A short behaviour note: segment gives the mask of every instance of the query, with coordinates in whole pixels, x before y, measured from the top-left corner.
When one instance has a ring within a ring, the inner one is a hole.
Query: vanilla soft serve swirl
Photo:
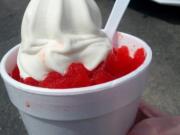
[[[31,0],[25,12],[22,24],[22,28],[21,32],[22,40],[19,51],[17,59],[21,77],[25,78],[28,77],[32,77],[38,80],[43,80],[50,71],[56,71],[62,74],[66,72],[69,65],[74,62],[79,62],[83,64],[87,69],[92,70],[105,59],[108,53],[111,48],[111,44],[106,36],[101,30],[101,15],[99,10],[94,0]]]

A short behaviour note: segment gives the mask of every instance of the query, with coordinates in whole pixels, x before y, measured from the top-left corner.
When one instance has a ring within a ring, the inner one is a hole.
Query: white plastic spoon
[[[116,0],[110,15],[108,20],[104,29],[104,31],[112,42],[114,35],[121,20],[125,12],[130,1],[131,0]]]

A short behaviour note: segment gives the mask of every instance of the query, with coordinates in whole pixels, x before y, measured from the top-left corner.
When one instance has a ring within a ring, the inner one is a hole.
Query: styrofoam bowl
[[[99,135],[125,135],[129,129],[132,125],[136,116],[137,111],[140,99],[147,81],[148,70],[152,57],[152,52],[149,46],[145,42],[138,38],[128,34],[122,33],[118,33],[118,39],[116,43],[120,46],[125,44],[129,46],[131,56],[138,47],[143,47],[146,53],[146,58],[143,64],[137,69],[129,74],[125,76],[110,82],[94,86],[80,88],[66,89],[51,89],[35,87],[31,86],[18,82],[10,77],[9,74],[12,71],[16,64],[17,54],[19,45],[16,46],[9,51],[3,58],[1,62],[0,71],[2,77],[4,81],[8,94],[11,101],[18,109],[21,115],[29,135]]]

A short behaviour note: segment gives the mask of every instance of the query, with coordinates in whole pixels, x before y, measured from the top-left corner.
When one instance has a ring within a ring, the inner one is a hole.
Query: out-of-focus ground
[[[150,103],[155,105],[161,109],[162,111],[166,111],[174,115],[180,115],[180,15],[178,14],[180,11],[180,7],[176,7],[164,6],[153,3],[147,0],[132,0],[130,5],[120,25],[119,30],[125,32],[130,33],[141,38],[147,42],[152,48],[153,52],[153,60],[150,73],[149,81],[144,94],[144,98]],[[20,42],[20,29],[23,13],[28,2],[28,0],[1,0],[0,3],[0,59],[11,48],[15,45]],[[0,135],[27,135],[18,113],[9,100],[2,81],[0,78]],[[103,22],[105,23],[113,5],[113,0],[96,0],[101,9],[103,17]]]

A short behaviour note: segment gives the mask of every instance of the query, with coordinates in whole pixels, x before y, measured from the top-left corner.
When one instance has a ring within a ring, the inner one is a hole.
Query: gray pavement
[[[160,108],[161,110],[166,111],[174,115],[180,115],[180,49],[180,15],[177,13],[180,12],[180,7],[175,7],[163,6],[150,2],[147,0],[132,0],[132,1],[120,25],[119,30],[125,32],[130,33],[143,39],[152,47],[153,53],[153,60],[150,73],[149,81],[144,94],[144,99],[150,103]],[[29,0],[1,0],[0,3],[0,59],[11,48],[16,44],[20,42],[20,29],[22,16],[26,6]],[[27,135],[18,113],[9,100],[2,81],[0,78],[0,135]],[[113,5],[113,0],[97,0],[98,4],[102,11],[103,17],[103,21],[106,22],[109,13]]]

